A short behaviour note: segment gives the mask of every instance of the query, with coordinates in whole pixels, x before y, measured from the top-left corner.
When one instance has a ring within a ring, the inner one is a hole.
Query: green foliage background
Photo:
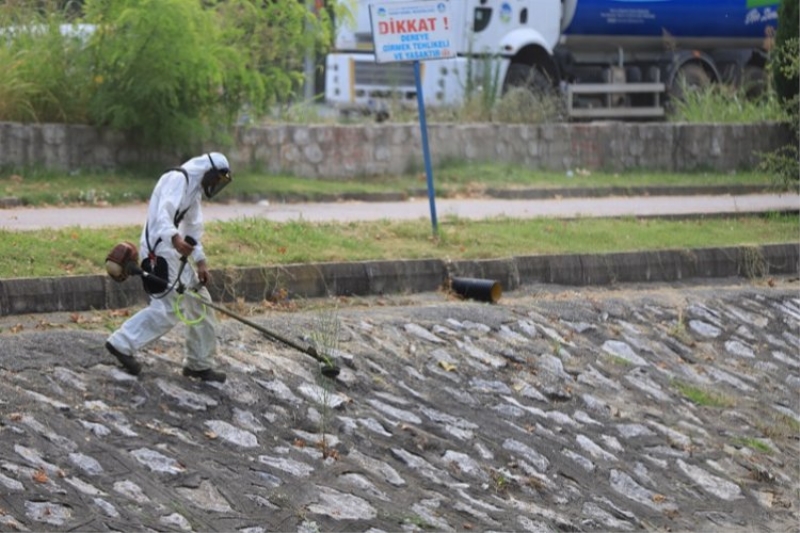
[[[223,140],[244,109],[256,117],[266,113],[275,102],[291,98],[303,82],[302,63],[307,50],[324,52],[332,35],[330,13],[325,10],[315,15],[297,0],[236,0],[218,1],[182,0],[85,0],[80,18],[76,18],[74,9],[62,10],[59,1],[37,2],[11,1],[0,4],[0,35],[6,36],[6,46],[0,49],[0,121],[82,123],[121,130],[142,146],[188,148],[205,140]],[[77,23],[93,25],[95,31],[83,38],[63,34],[64,28],[78,30]]]
[[[778,17],[779,22],[775,37],[775,48],[772,53],[771,66],[775,90],[788,118],[788,122],[794,133],[794,142],[772,153],[764,154],[760,165],[761,169],[771,174],[785,186],[796,186],[800,179],[800,0],[782,0],[779,9]]]
[[[783,101],[790,101],[797,96],[800,89],[800,49],[798,45],[800,38],[800,0],[782,0],[779,7],[778,16],[779,23],[775,35],[775,48],[773,52],[772,71],[776,92]]]

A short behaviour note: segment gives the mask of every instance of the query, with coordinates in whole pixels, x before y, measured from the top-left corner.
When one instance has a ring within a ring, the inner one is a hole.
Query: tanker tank
[[[763,48],[766,38],[771,36],[777,24],[779,0],[565,0],[561,26],[562,34],[560,44],[575,52],[585,49],[595,51],[623,48],[628,52],[662,50],[666,47],[688,49]]]

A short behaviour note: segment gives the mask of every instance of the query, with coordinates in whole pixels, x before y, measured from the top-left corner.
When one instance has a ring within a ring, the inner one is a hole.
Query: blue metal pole
[[[420,69],[420,60],[414,61],[414,70],[417,96],[419,117],[421,132],[421,138],[427,181],[427,185],[433,231],[433,236],[438,236],[438,226],[435,202],[435,195],[427,132],[426,115],[425,111]]]

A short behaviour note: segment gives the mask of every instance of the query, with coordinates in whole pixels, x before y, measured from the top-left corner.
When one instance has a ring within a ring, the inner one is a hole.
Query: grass
[[[755,172],[723,173],[668,173],[644,171],[624,173],[592,172],[582,169],[574,169],[571,174],[530,170],[522,166],[498,164],[468,164],[448,162],[433,171],[433,179],[437,197],[447,197],[479,195],[489,188],[614,188],[661,186],[708,186],[753,185],[769,188],[773,185],[768,174]],[[0,197],[14,197],[29,206],[62,205],[113,205],[146,201],[162,169],[132,169],[109,172],[85,170],[70,172],[60,172],[35,168],[1,168],[0,173]],[[235,183],[220,194],[219,201],[223,202],[243,198],[267,198],[278,201],[287,197],[305,199],[310,201],[345,193],[353,194],[399,192],[427,195],[427,181],[424,171],[402,175],[356,177],[346,180],[328,180],[296,177],[289,175],[269,175],[262,172],[245,170],[235,173]]]
[[[438,258],[453,260],[568,253],[597,253],[640,250],[683,249],[717,246],[749,246],[798,240],[797,217],[776,214],[765,217],[718,218],[687,220],[634,219],[518,220],[500,217],[478,221],[449,217],[439,220],[438,238],[432,237],[429,220],[338,223],[313,223],[301,220],[279,223],[250,218],[208,224],[204,244],[214,269],[316,262]],[[575,170],[573,177],[551,172],[535,172],[522,167],[502,164],[469,165],[445,163],[434,174],[437,197],[480,195],[485,188],[522,188],[731,185],[756,185],[769,187],[769,178],[756,172],[675,174],[648,172],[617,174]],[[55,276],[102,273],[106,253],[121,239],[138,243],[141,226],[129,226],[98,229],[68,228],[21,232],[0,231],[0,278]],[[15,196],[32,206],[121,204],[146,201],[161,170],[131,169],[115,172],[86,171],[62,173],[33,168],[7,169],[0,170],[0,196]],[[223,192],[223,202],[233,195],[265,197],[300,196],[311,199],[339,193],[410,191],[426,194],[425,174],[355,178],[347,181],[308,179],[246,171],[236,175],[234,185]]]
[[[800,432],[800,421],[782,413],[771,413],[755,421],[756,426],[766,438],[777,440],[778,439],[790,439],[795,440]]]
[[[724,408],[733,406],[734,402],[731,398],[719,393],[710,390],[706,388],[699,387],[682,382],[677,381],[673,384],[681,394],[696,405],[700,406]]]
[[[743,89],[719,84],[712,84],[704,88],[685,91],[683,100],[676,101],[674,111],[669,120],[676,122],[709,123],[751,123],[767,121],[789,121],[786,111],[781,105],[777,96],[771,91],[767,91],[759,98],[748,97]]]
[[[715,218],[686,220],[638,219],[583,219],[563,220],[541,219],[520,220],[501,217],[476,221],[450,217],[439,220],[439,239],[432,237],[429,220],[357,222],[346,223],[294,221],[278,223],[252,217],[207,224],[204,245],[213,268],[278,265],[291,263],[434,258],[455,260],[565,253],[597,253],[640,250],[679,249],[718,246],[757,245],[767,243],[798,242],[798,216],[774,215],[767,217]],[[127,240],[138,244],[141,228],[137,225],[97,229],[71,228],[16,232],[0,230],[0,278],[56,276],[75,274],[96,274],[104,272],[105,255],[118,241]]]
[[[767,444],[756,438],[750,437],[741,437],[736,439],[735,438],[735,443],[742,446],[745,446],[754,450],[762,453],[769,454],[773,452],[772,448]]]

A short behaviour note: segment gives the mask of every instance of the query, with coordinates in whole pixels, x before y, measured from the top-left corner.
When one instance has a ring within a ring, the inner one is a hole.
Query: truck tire
[[[549,76],[539,67],[522,63],[512,63],[508,69],[503,87],[504,94],[515,88],[524,88],[529,90],[536,96],[549,96],[554,94],[554,88]]]
[[[690,90],[703,90],[711,84],[711,79],[703,66],[697,63],[686,63],[680,67],[674,76],[668,90],[670,99],[680,100],[683,99],[685,91]]]
[[[747,98],[754,99],[758,99],[764,95],[767,83],[766,74],[764,69],[755,65],[746,65],[743,70],[742,75],[741,86]]]

